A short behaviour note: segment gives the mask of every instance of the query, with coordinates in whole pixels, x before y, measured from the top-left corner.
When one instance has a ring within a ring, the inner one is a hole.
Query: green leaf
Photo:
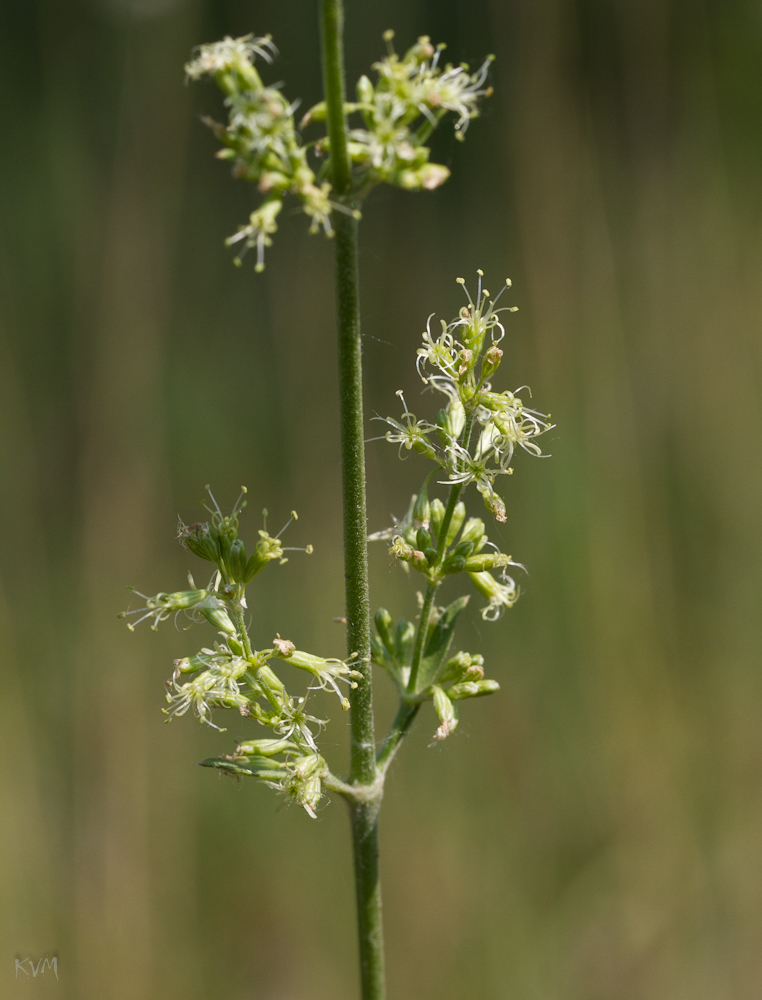
[[[430,686],[436,679],[451,644],[458,617],[469,601],[469,596],[463,596],[455,601],[446,608],[433,630],[426,645],[418,670],[416,689],[419,692]]]
[[[200,762],[200,766],[215,768],[234,774],[249,776],[272,780],[278,780],[282,778],[285,769],[284,765],[267,757],[257,755],[235,759],[225,758],[209,758]]]

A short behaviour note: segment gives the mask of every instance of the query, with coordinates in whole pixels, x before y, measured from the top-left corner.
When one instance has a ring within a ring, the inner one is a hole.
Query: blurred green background
[[[459,732],[438,749],[427,748],[436,722],[425,712],[390,776],[381,826],[390,1000],[752,1000],[762,993],[762,728],[760,724],[762,202],[762,8],[757,0],[395,0],[371,5],[348,0],[347,59],[350,84],[382,53],[381,31],[394,25],[400,49],[425,32],[472,65],[493,51],[495,94],[461,146],[443,128],[434,148],[454,177],[431,196],[378,190],[365,206],[361,264],[368,413],[397,414],[396,388],[420,416],[432,412],[412,366],[427,314],[453,315],[462,301],[453,278],[484,268],[489,288],[512,276],[515,305],[499,387],[533,386],[535,404],[557,420],[545,462],[520,456],[505,492],[510,515],[501,540],[530,571],[520,603],[495,626],[471,613],[457,646],[483,652],[502,694],[464,706]],[[341,656],[343,608],[331,243],[307,235],[303,216],[285,217],[262,276],[234,267],[222,241],[246,218],[257,192],[230,177],[198,116],[221,109],[212,85],[184,86],[182,66],[194,44],[251,31],[273,33],[282,55],[268,74],[307,107],[320,96],[316,5],[309,0],[6,0],[0,11],[0,438],[3,509],[0,551],[0,993],[79,1000],[354,1000],[357,994],[349,838],[342,803],[330,803],[314,822],[251,781],[240,786],[195,766],[200,757],[231,749],[242,719],[221,736],[187,717],[165,727],[160,710],[171,658],[196,649],[201,633],[127,631],[116,618],[129,583],[147,592],[180,587],[194,561],[174,541],[177,514],[193,521],[207,481],[227,506],[245,482],[251,493],[243,534],[255,534],[265,504],[277,528],[293,506],[301,513],[289,544],[315,543],[315,554],[270,571],[251,588],[260,645],[278,631],[303,647]],[[415,456],[401,466],[392,445],[368,445],[370,528],[378,529],[403,510],[425,467]],[[415,590],[379,548],[372,553],[374,602],[409,615]],[[324,743],[337,771],[346,763],[346,719],[330,700]],[[14,958],[56,953],[60,978],[14,979]],[[385,677],[377,678],[379,729],[394,710]]]

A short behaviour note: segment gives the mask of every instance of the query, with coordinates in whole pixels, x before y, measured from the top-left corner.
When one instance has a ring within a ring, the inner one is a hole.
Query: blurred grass
[[[422,31],[447,41],[453,60],[496,52],[495,94],[463,147],[440,135],[438,150],[454,179],[431,197],[378,191],[364,213],[362,261],[368,412],[390,413],[397,387],[424,413],[411,361],[427,314],[457,309],[455,278],[483,267],[490,282],[511,274],[520,311],[512,322],[503,371],[511,386],[530,382],[537,405],[558,420],[549,462],[518,461],[503,541],[532,572],[517,608],[489,630],[474,613],[461,644],[484,652],[502,695],[465,708],[457,738],[429,751],[433,718],[423,718],[390,777],[382,829],[391,997],[403,1000],[473,996],[517,1000],[752,1000],[759,994],[762,893],[757,856],[762,829],[760,705],[760,422],[762,13],[743,0],[568,0],[392,3],[348,6],[348,67],[353,80],[381,53],[380,32],[394,24],[401,48]],[[180,585],[190,564],[173,540],[175,516],[192,517],[207,481],[229,502],[242,482],[250,486],[249,532],[267,505],[274,524],[299,509],[292,537],[315,543],[315,555],[272,572],[256,592],[264,642],[276,629],[308,648],[340,652],[342,597],[330,244],[306,236],[302,218],[285,219],[263,276],[233,269],[221,242],[246,215],[254,193],[229,178],[197,116],[218,109],[212,88],[183,88],[181,67],[192,45],[230,33],[272,31],[282,53],[272,73],[309,106],[320,94],[314,5],[214,0],[33,0],[5,5],[0,15],[0,105],[7,133],[0,155],[0,437],[4,532],[0,555],[0,750],[0,954],[9,981],[13,957],[58,952],[61,976],[8,987],[84,1000],[207,997],[337,1000],[357,995],[348,836],[339,802],[316,821],[277,807],[269,790],[217,779],[194,764],[236,735],[203,731],[189,719],[161,726],[162,681],[189,638],[169,630],[130,636],[116,619],[128,583],[149,591]],[[368,446],[371,526],[402,512],[422,470],[381,443]],[[373,551],[374,602],[408,614],[414,587]],[[326,742],[342,761],[346,725],[331,703]],[[383,721],[394,707],[382,676],[378,712]]]

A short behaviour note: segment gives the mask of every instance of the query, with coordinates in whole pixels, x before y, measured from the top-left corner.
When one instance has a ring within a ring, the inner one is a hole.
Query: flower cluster
[[[462,281],[468,302],[452,322],[442,322],[438,336],[432,332],[430,316],[416,359],[418,373],[425,384],[447,397],[434,423],[417,418],[406,405],[402,392],[398,393],[404,409],[401,419],[381,418],[390,428],[382,438],[398,445],[401,458],[415,451],[435,463],[436,469],[427,478],[418,494],[413,496],[405,516],[389,528],[370,535],[370,540],[387,540],[390,554],[406,569],[418,571],[426,581],[426,597],[420,595],[421,611],[419,626],[402,619],[394,631],[388,611],[379,609],[372,645],[373,659],[391,675],[404,701],[432,700],[440,724],[434,739],[441,740],[454,731],[458,722],[458,703],[464,699],[497,691],[497,682],[484,679],[482,657],[461,652],[447,660],[454,624],[469,598],[463,596],[445,608],[437,608],[434,599],[439,586],[450,577],[464,572],[487,601],[480,614],[485,621],[494,621],[518,600],[519,588],[507,568],[523,568],[488,539],[482,518],[466,516],[466,507],[459,494],[472,482],[481,494],[488,509],[500,523],[506,520],[505,504],[494,488],[496,476],[513,473],[510,463],[518,446],[533,456],[542,454],[536,439],[552,427],[548,416],[526,407],[516,392],[495,390],[491,382],[504,354],[499,346],[506,333],[500,314],[515,311],[515,307],[498,308],[499,300],[510,281],[492,301],[479,273],[477,297],[473,299]],[[428,482],[438,470],[445,475],[438,483],[451,487],[447,503],[428,495]]]
[[[400,619],[395,629],[390,613],[382,607],[375,614],[376,633],[371,636],[372,659],[389,674],[405,700],[432,700],[441,724],[435,736],[437,740],[443,739],[456,729],[458,721],[458,702],[465,699],[493,693],[500,689],[496,681],[484,678],[484,662],[482,656],[461,651],[453,656],[448,656],[457,619],[469,601],[465,596],[447,607],[432,608],[422,645],[422,655],[414,691],[410,692],[411,663],[415,651],[416,625],[404,619]]]
[[[466,64],[439,66],[443,45],[433,46],[425,35],[400,58],[391,47],[392,32],[384,33],[389,55],[374,66],[378,75],[375,87],[365,75],[357,84],[358,102],[346,104],[347,114],[361,114],[364,126],[350,129],[348,151],[354,170],[350,207],[331,198],[331,185],[322,178],[330,173],[330,142],[325,136],[311,145],[323,159],[318,178],[306,159],[309,146],[303,145],[293,117],[298,102],[289,103],[277,87],[265,86],[254,64],[257,57],[269,63],[277,51],[270,37],[246,36],[201,46],[185,70],[189,80],[212,77],[225,95],[228,124],[205,119],[223,146],[216,156],[232,162],[234,176],[256,183],[265,200],[250,215],[249,222],[226,242],[243,244],[238,263],[249,248],[257,248],[256,270],[263,270],[265,248],[271,245],[286,195],[296,196],[311,221],[310,232],[322,229],[328,237],[334,234],[330,216],[334,210],[359,215],[354,207],[377,183],[388,183],[408,190],[435,189],[450,176],[447,167],[429,162],[430,149],[424,144],[445,114],[456,114],[455,135],[462,140],[470,120],[478,115],[478,100],[492,92],[485,84],[492,56],[473,75]],[[315,105],[302,119],[301,126],[327,118],[325,102]]]
[[[474,516],[466,520],[466,508],[463,501],[458,501],[453,508],[447,527],[443,533],[446,508],[439,498],[429,501],[425,485],[420,494],[413,496],[406,515],[392,527],[370,535],[369,540],[387,540],[391,541],[389,553],[407,569],[412,567],[423,575],[429,583],[437,587],[449,576],[463,572],[467,573],[477,588],[489,601],[480,614],[485,621],[494,621],[518,600],[519,587],[507,571],[508,566],[524,568],[489,541],[483,520]],[[501,569],[500,579],[495,579],[491,571]]]
[[[311,233],[322,227],[327,235],[333,234],[330,219],[332,205],[329,199],[330,183],[318,184],[296,130],[293,116],[296,105],[290,104],[277,88],[265,86],[254,65],[257,55],[269,63],[277,51],[269,36],[256,38],[250,35],[238,39],[226,38],[222,41],[200,47],[194,59],[186,65],[187,78],[195,80],[207,75],[212,77],[225,95],[229,121],[225,125],[206,119],[223,146],[217,155],[220,159],[232,161],[234,176],[256,183],[265,197],[261,205],[251,213],[249,222],[228,240],[228,244],[243,243],[243,251],[237,260],[249,249],[255,247],[257,252],[256,271],[264,269],[264,252],[277,228],[277,218],[282,209],[284,197],[289,194],[297,195],[311,221]]]
[[[274,537],[263,528],[250,556],[238,534],[239,514],[246,505],[244,488],[230,515],[224,515],[210,491],[209,520],[189,525],[180,523],[179,538],[188,550],[216,567],[208,587],[199,590],[189,576],[190,590],[145,597],[144,606],[121,616],[140,615],[134,625],[150,619],[152,630],[171,615],[185,614],[192,622],[208,621],[217,628],[220,638],[211,646],[175,661],[173,674],[167,683],[168,720],[192,710],[202,722],[220,730],[212,720],[213,709],[236,709],[242,716],[272,729],[275,739],[241,743],[234,755],[204,760],[202,764],[233,774],[258,776],[302,806],[312,817],[322,793],[322,781],[329,772],[316,744],[315,727],[323,726],[323,721],[307,713],[306,696],[291,696],[270,661],[286,662],[316,679],[315,687],[335,691],[344,710],[350,705],[338,683],[354,687],[359,674],[353,663],[296,650],[294,643],[277,635],[268,649],[253,649],[243,615],[247,608],[245,586],[271,562],[285,563],[288,557],[279,537],[296,516]],[[311,545],[300,551],[312,552]]]
[[[387,183],[409,190],[434,189],[448,179],[450,172],[447,167],[429,162],[430,150],[425,144],[433,130],[447,113],[456,114],[455,136],[462,140],[471,119],[478,116],[478,99],[491,95],[492,89],[484,86],[493,56],[488,58],[476,73],[470,73],[467,64],[439,66],[444,43],[435,47],[427,36],[422,36],[401,58],[392,47],[393,31],[387,31],[384,36],[388,49],[387,57],[374,65],[377,75],[375,86],[366,75],[361,77],[357,85],[357,102],[345,105],[348,114],[360,113],[364,126],[350,129],[348,150],[351,159],[358,169],[356,180],[358,192],[365,193],[378,183]],[[303,123],[325,117],[325,103],[320,103],[308,112]],[[321,149],[330,150],[326,139],[319,144]]]
[[[408,450],[413,449],[438,463],[446,474],[446,484],[475,484],[487,507],[499,521],[506,521],[505,504],[493,486],[497,477],[514,473],[511,463],[517,446],[537,457],[543,453],[536,439],[553,427],[548,416],[526,406],[516,391],[495,391],[490,380],[500,365],[503,353],[499,345],[506,333],[500,313],[516,311],[516,307],[496,308],[501,296],[512,285],[509,279],[493,301],[482,284],[483,273],[478,271],[478,294],[473,300],[462,278],[457,279],[466,292],[467,304],[451,322],[441,321],[439,335],[432,332],[430,316],[417,357],[417,370],[423,382],[442,393],[447,399],[434,424],[419,420],[406,407],[400,422],[391,418],[383,418],[392,429],[385,434],[386,440]]]

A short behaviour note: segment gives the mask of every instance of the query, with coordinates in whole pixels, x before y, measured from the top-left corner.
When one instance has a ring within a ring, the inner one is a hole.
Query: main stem
[[[353,215],[336,210],[333,217],[335,227],[338,348],[347,630],[348,647],[362,675],[351,695],[351,760],[349,780],[351,784],[377,787],[370,650],[370,610],[368,580],[367,533],[358,258],[358,221]],[[378,829],[380,792],[363,801],[350,801],[355,874],[362,996],[363,1000],[385,1000],[382,916],[378,861]],[[343,51],[343,0],[321,0],[321,36],[324,89],[332,170],[332,196],[351,212],[352,174],[347,148]]]

